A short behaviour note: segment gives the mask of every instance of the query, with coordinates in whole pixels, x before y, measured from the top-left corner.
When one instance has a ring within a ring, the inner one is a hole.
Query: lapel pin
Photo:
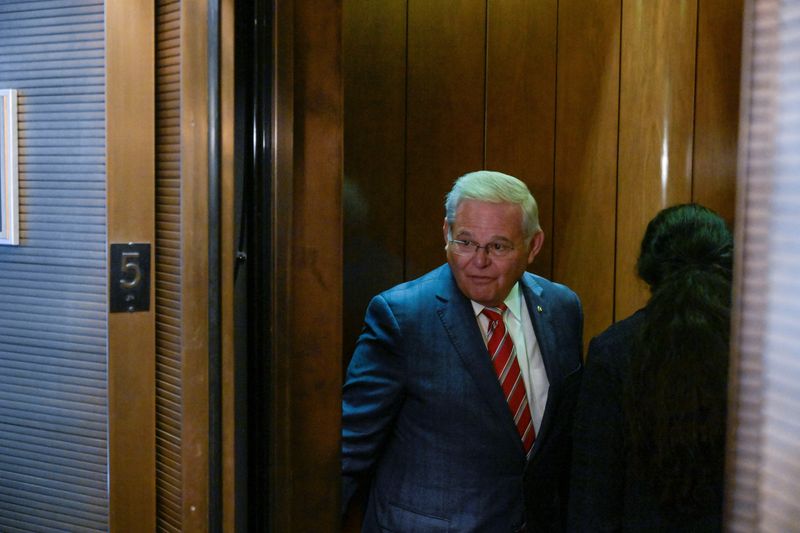
[[[541,313],[543,312],[543,308],[539,305],[537,305],[537,310],[540,314]]]

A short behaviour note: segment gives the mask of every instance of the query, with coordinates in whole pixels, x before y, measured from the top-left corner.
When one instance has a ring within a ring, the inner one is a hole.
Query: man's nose
[[[491,263],[491,259],[489,255],[487,247],[479,247],[474,253],[473,258],[473,262],[478,266],[484,267]]]

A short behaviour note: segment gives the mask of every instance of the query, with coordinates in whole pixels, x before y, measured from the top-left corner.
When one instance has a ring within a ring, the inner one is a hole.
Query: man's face
[[[543,234],[540,230],[529,241],[525,240],[522,225],[522,212],[520,206],[509,203],[495,203],[476,200],[463,200],[457,208],[453,225],[449,227],[446,219],[443,229],[447,252],[447,258],[459,288],[468,298],[486,306],[496,306],[503,302],[513,285],[517,282],[540,249],[543,242]],[[514,248],[507,256],[499,257],[488,254],[484,248],[467,255],[457,255],[448,244],[448,228],[452,239],[473,241],[482,246],[492,243],[500,243]]]

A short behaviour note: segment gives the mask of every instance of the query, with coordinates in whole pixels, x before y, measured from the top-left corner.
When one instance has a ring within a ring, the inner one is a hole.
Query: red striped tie
[[[503,303],[497,308],[484,308],[483,313],[489,318],[488,337],[488,349],[494,368],[510,409],[514,417],[514,421],[521,437],[523,446],[527,454],[530,450],[535,440],[535,432],[532,422],[532,418],[522,377],[513,342],[506,329],[503,319],[503,314],[507,307]]]

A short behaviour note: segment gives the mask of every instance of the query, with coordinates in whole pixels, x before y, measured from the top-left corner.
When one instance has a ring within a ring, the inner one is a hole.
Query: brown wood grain
[[[154,2],[110,2],[106,4],[106,57],[107,227],[109,243],[142,242],[155,243],[155,174],[154,126],[155,20]],[[155,322],[154,297],[155,283],[150,283],[150,310],[146,312],[108,314],[108,420],[109,527],[111,531],[154,531],[156,522],[155,503]],[[151,281],[154,263],[151,256]]]
[[[700,0],[698,18],[697,70],[693,183],[693,200],[715,210],[733,227],[735,208],[737,151],[739,116],[743,6],[743,0]]]
[[[221,244],[221,288],[222,388],[222,422],[223,426],[222,461],[223,466],[222,481],[222,523],[223,531],[235,532],[237,483],[236,474],[236,462],[244,459],[236,456],[236,426],[243,423],[236,415],[236,389],[245,386],[235,380],[234,297],[234,271],[236,248],[235,222],[234,103],[234,0],[222,0],[220,4],[221,14],[220,115],[221,125]]]
[[[487,68],[486,81],[486,167],[513,175],[526,183],[537,200],[540,222],[546,236],[545,244],[533,264],[531,270],[546,277],[552,276],[555,118],[556,32],[557,2],[553,0],[531,2],[527,0],[505,0],[500,2],[488,2]]]
[[[279,72],[277,104],[293,101],[290,117],[285,110],[275,109],[278,138],[274,179],[278,197],[274,198],[275,231],[281,235],[274,249],[279,251],[274,282],[286,283],[275,295],[272,330],[279,339],[274,342],[273,408],[274,462],[276,469],[271,474],[272,529],[276,531],[336,531],[339,526],[339,499],[342,336],[342,166],[343,112],[341,54],[341,3],[337,0],[302,0],[290,4],[278,2],[278,66]]]
[[[620,16],[621,4],[620,0],[560,0],[558,17],[558,88],[556,126],[554,264],[554,278],[566,284],[578,293],[584,308],[584,343],[611,324],[613,317],[617,157],[620,32]]]
[[[271,278],[273,286],[270,308],[281,310],[266,319],[263,328],[280,333],[270,336],[271,359],[270,401],[269,405],[271,442],[269,489],[274,492],[268,515],[270,521],[268,529],[274,531],[291,531],[290,525],[294,519],[294,497],[291,480],[293,469],[292,431],[293,415],[291,408],[293,390],[291,383],[293,337],[289,331],[291,323],[293,260],[290,249],[292,245],[294,162],[294,59],[294,1],[275,2],[274,23],[274,52],[272,125],[274,138],[271,161],[273,248],[287,251],[272,257],[274,268]],[[328,401],[335,401],[333,396]]]
[[[350,0],[343,5],[344,146],[343,233],[344,267],[343,276],[344,298],[343,332],[344,362],[348,362],[361,328],[365,311],[370,298],[381,291],[403,281],[405,242],[404,213],[405,167],[406,15],[406,0]]]
[[[444,244],[441,231],[444,214],[444,197],[454,180],[465,173],[483,168],[484,162],[484,86],[485,64],[485,0],[449,0],[445,1],[409,0],[408,13],[407,174],[405,213],[406,234],[405,275],[407,279],[414,278],[445,262]]]
[[[697,0],[659,2],[636,0],[623,2],[620,107],[619,162],[615,314],[617,320],[627,316],[645,303],[648,296],[647,286],[636,277],[635,265],[643,233],[648,221],[663,207],[691,200]]]
[[[183,493],[183,528],[187,531],[208,532],[209,500],[209,399],[208,362],[209,350],[208,289],[209,285],[208,166],[208,90],[207,5],[202,3],[181,2],[181,9],[181,90],[181,225],[182,229],[181,270],[182,365],[183,417],[181,454]]]

